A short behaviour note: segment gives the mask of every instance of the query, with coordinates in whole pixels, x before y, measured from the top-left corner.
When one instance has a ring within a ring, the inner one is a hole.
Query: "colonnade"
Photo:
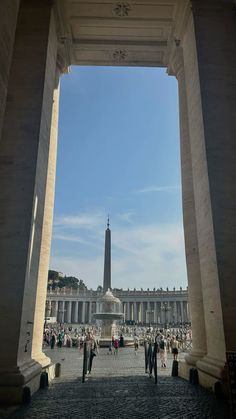
[[[189,323],[190,321],[188,305],[187,301],[146,301],[134,301],[130,300],[132,301],[123,302],[123,311],[125,315],[125,320],[129,320],[144,324],[149,324],[147,323],[163,325],[171,324]]]
[[[171,325],[191,322],[190,321],[188,302],[188,290],[176,291],[163,291],[159,293],[155,291],[127,291],[123,290],[115,295],[121,300],[125,321],[134,321],[135,323],[164,325],[169,324]],[[45,317],[53,321],[64,323],[90,323],[94,321],[93,314],[99,310],[99,298],[101,295],[95,291],[88,291],[84,293],[73,293],[73,291],[58,290],[54,292],[50,291],[47,296],[46,304]]]
[[[87,301],[75,300],[77,301],[69,300],[54,300],[50,299],[46,301],[46,306],[45,315],[46,319],[49,318],[61,323],[91,323],[93,319],[92,318],[92,314],[98,311],[98,302],[94,301]]]

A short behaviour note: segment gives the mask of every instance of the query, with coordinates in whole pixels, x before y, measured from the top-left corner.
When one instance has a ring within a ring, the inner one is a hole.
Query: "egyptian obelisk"
[[[105,232],[105,245],[104,264],[104,269],[103,288],[103,293],[104,293],[109,289],[111,289],[111,231],[109,227],[110,226],[109,222],[109,218],[108,216],[107,224],[107,228]]]

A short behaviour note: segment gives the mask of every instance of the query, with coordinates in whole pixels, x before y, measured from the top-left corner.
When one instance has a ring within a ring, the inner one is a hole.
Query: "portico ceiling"
[[[85,0],[68,0],[63,4],[66,11],[66,30],[64,36],[70,39],[70,60],[73,65],[114,65],[137,66],[167,66],[169,52],[173,43],[179,40],[186,16],[188,0],[145,0],[139,1]]]

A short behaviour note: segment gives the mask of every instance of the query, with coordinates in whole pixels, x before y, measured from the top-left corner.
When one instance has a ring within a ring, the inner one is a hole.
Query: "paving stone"
[[[60,378],[55,379],[48,389],[39,391],[32,399],[30,405],[21,407],[9,416],[9,419],[70,419],[78,417],[97,419],[113,419],[117,418],[128,419],[145,419],[149,417],[160,419],[225,419],[230,417],[227,402],[216,399],[214,395],[199,386],[194,386],[182,379],[170,376],[172,359],[170,358],[166,369],[161,369],[158,361],[158,385],[154,384],[154,379],[145,374],[144,367],[144,355],[142,349],[135,357],[133,349],[122,349],[117,357],[108,355],[106,350],[101,350],[99,354],[95,359],[91,375],[87,376],[86,382],[82,384],[82,355],[80,351],[67,348],[62,348],[61,350],[47,351],[48,355],[56,362],[62,362],[62,374]]]

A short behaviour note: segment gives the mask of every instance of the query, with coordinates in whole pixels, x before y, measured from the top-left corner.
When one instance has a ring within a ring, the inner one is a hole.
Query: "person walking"
[[[176,360],[177,360],[178,354],[178,342],[175,336],[172,341],[172,349],[173,359]]]
[[[55,334],[53,333],[51,337],[50,343],[51,349],[54,349],[56,340]]]
[[[119,342],[118,339],[115,339],[114,342],[114,355],[118,355]]]
[[[162,368],[164,367],[165,369],[167,362],[167,351],[166,346],[167,348],[166,340],[165,340],[163,335],[162,334],[159,345],[160,358],[161,362],[161,366]]]
[[[139,347],[138,338],[139,337],[135,336],[134,341],[134,345],[135,355],[137,355],[138,347]]]
[[[89,374],[91,374],[93,359],[96,355],[94,348],[93,348],[91,344],[91,347],[89,357],[88,370]]]

